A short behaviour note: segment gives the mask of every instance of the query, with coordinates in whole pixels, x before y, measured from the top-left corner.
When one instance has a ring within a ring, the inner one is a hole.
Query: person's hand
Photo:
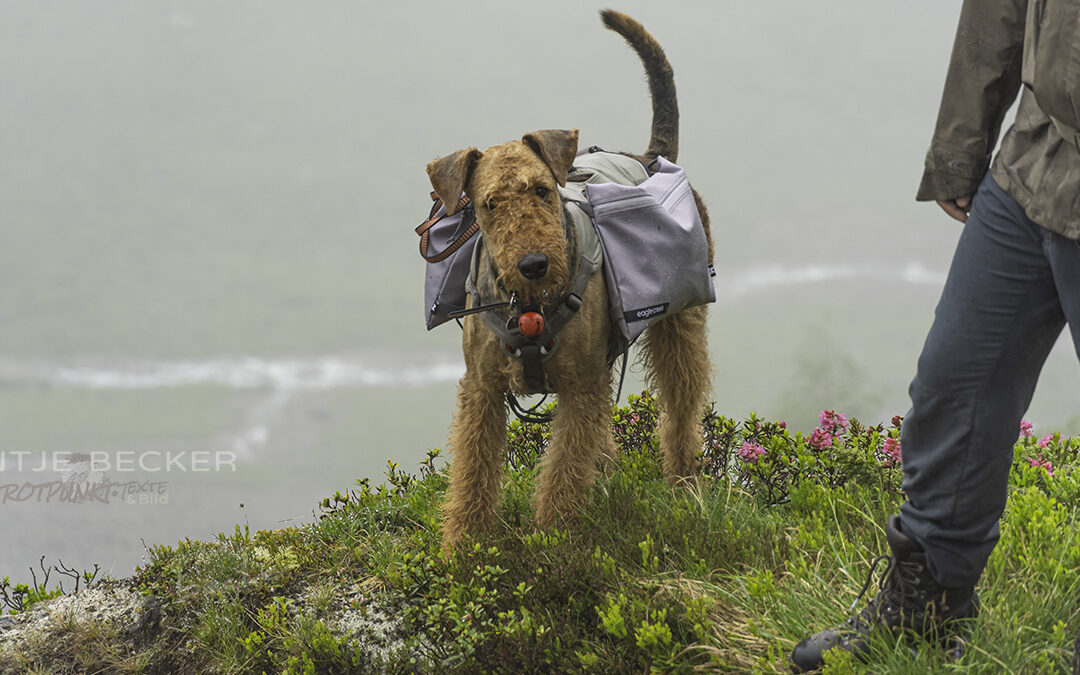
[[[937,200],[937,203],[949,216],[962,223],[966,222],[971,206],[972,198],[969,196],[946,201]]]

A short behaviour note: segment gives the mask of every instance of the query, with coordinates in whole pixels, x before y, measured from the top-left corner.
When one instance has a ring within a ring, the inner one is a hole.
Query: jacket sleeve
[[[933,137],[926,157],[924,174],[916,197],[920,201],[953,199],[974,195],[990,163],[1004,116],[1019,91],[1025,23],[1028,0],[964,0]]]

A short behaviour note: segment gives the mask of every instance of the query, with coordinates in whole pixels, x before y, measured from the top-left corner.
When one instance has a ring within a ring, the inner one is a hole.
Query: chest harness
[[[473,298],[473,307],[450,313],[452,319],[477,312],[499,341],[507,355],[521,362],[526,393],[548,395],[543,365],[560,349],[559,333],[580,309],[587,284],[594,273],[600,270],[603,258],[601,243],[589,214],[582,208],[584,201],[580,195],[583,189],[568,182],[568,188],[561,188],[568,239],[573,238],[577,254],[573,261],[569,288],[556,304],[543,306],[533,299],[522,299],[512,293],[508,301],[485,302],[477,284],[483,259],[483,237],[480,233],[470,261],[470,272],[465,284],[466,292]],[[523,408],[512,395],[508,395],[508,402],[513,412],[523,421],[534,422],[549,421],[549,417],[536,413],[543,400],[528,409]],[[612,364],[629,347],[614,328],[608,350],[608,365]]]

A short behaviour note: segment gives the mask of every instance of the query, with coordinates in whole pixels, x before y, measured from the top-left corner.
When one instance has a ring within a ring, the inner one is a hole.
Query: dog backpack
[[[426,323],[428,331],[451,319],[450,313],[464,310],[466,306],[466,296],[465,285],[469,275],[471,258],[478,239],[473,237],[479,230],[472,204],[463,196],[459,204],[459,211],[447,217],[445,206],[433,191],[430,196],[434,202],[428,218],[415,229],[420,238],[420,254],[427,261],[425,287]]]
[[[693,306],[715,301],[706,235],[686,175],[680,167],[659,156],[647,168],[633,158],[592,147],[579,154],[560,193],[571,219],[588,218],[599,237],[603,253],[603,268],[608,289],[610,318],[627,346],[653,321]],[[478,228],[473,210],[464,196],[461,200],[465,207],[449,217],[439,199],[433,194],[435,203],[427,220],[415,229],[421,237],[420,254],[428,261],[425,285],[426,323],[429,330],[447,321],[466,308],[466,286]]]

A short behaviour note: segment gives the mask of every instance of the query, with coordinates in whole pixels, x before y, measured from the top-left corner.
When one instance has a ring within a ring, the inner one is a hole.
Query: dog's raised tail
[[[678,159],[679,115],[673,71],[660,44],[639,22],[625,14],[611,10],[602,10],[601,15],[604,25],[624,37],[641,59],[646,72],[652,102],[653,114],[650,140],[645,155],[651,157],[661,155],[673,162]]]

